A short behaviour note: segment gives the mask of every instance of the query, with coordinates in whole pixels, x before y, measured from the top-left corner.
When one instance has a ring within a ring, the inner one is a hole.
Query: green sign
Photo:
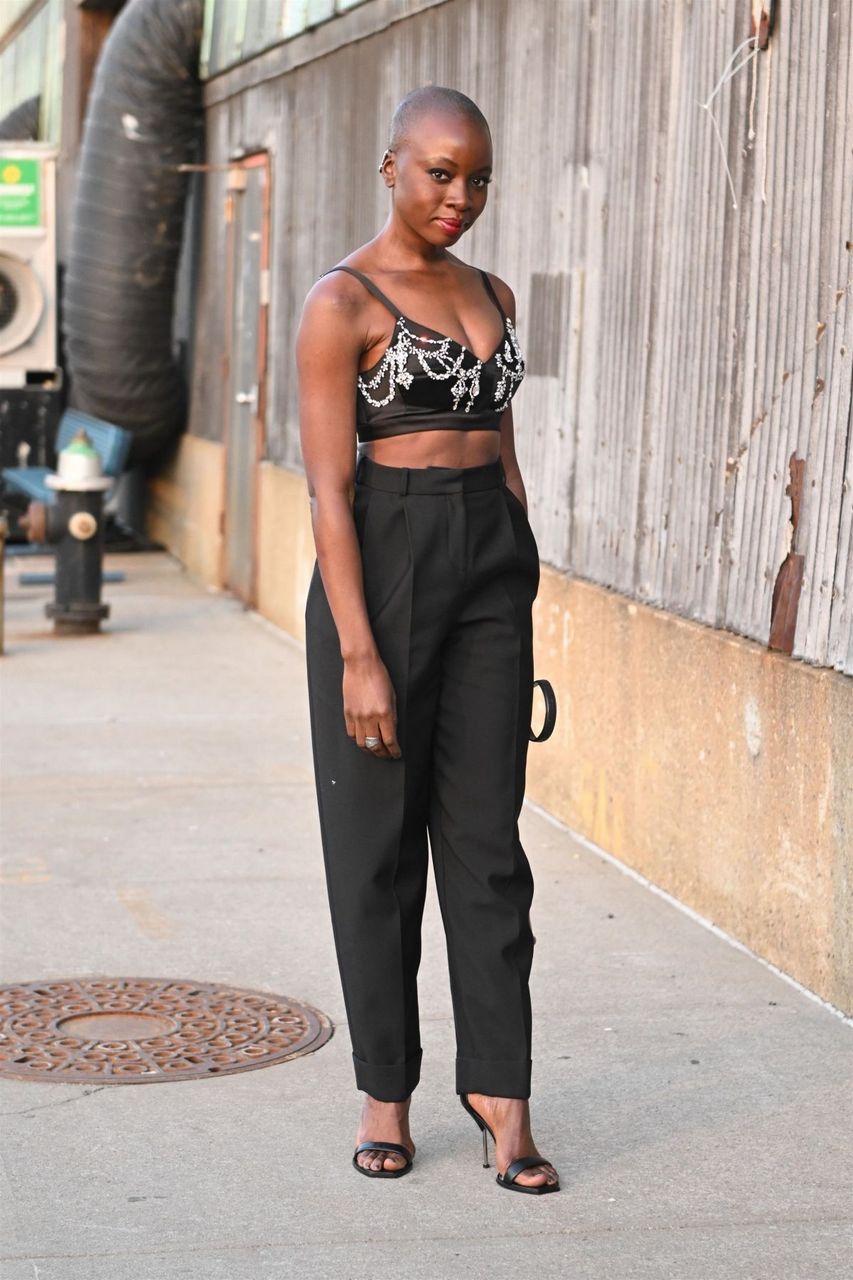
[[[41,185],[40,162],[36,158],[12,157],[0,155],[0,227],[36,227],[41,225]]]

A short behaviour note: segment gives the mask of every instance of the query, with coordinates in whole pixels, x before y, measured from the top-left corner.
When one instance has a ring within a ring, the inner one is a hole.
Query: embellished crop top
[[[481,271],[485,288],[504,319],[504,333],[493,354],[482,361],[473,352],[455,340],[406,317],[365,274],[343,264],[329,271],[345,271],[357,278],[397,318],[388,347],[376,364],[358,374],[356,402],[357,436],[361,442],[429,429],[500,429],[500,415],[506,409],[524,375],[524,363],[511,319],[506,315],[486,273]]]

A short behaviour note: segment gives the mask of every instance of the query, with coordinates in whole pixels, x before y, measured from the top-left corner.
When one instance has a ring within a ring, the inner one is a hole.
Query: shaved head
[[[428,115],[457,115],[482,128],[490,138],[489,126],[484,115],[473,101],[464,94],[456,90],[439,86],[428,85],[411,91],[398,104],[392,117],[388,150],[396,151],[405,143],[420,119]]]

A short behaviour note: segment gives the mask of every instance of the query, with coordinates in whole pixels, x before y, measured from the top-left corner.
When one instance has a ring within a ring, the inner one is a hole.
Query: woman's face
[[[482,127],[455,113],[425,114],[416,121],[408,136],[382,167],[387,181],[393,188],[394,217],[403,220],[412,231],[432,245],[445,247],[455,243],[479,216],[485,206],[492,167],[492,148],[488,132]]]

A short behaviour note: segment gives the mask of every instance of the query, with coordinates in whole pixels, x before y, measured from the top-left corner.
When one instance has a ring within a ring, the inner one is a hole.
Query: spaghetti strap
[[[343,271],[352,275],[360,281],[368,291],[389,309],[398,320],[403,318],[403,314],[369,278],[358,270],[345,265],[339,265],[329,269],[324,275],[334,271]]]
[[[504,320],[508,319],[486,271],[479,268],[483,281],[484,285],[488,293],[494,302]]]

